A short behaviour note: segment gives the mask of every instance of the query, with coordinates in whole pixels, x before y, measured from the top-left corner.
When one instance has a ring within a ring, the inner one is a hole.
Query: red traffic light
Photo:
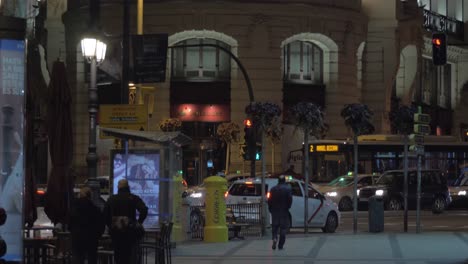
[[[249,119],[245,119],[244,122],[245,127],[249,128],[252,127],[253,124],[251,120]]]
[[[433,38],[432,41],[433,44],[437,46],[441,46],[442,44],[442,40],[439,38]]]

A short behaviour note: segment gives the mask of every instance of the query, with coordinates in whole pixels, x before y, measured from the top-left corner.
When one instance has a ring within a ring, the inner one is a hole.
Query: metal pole
[[[86,158],[88,169],[88,185],[92,191],[92,200],[99,208],[103,209],[104,205],[100,198],[100,186],[97,180],[97,163],[98,157],[96,151],[96,119],[98,103],[98,99],[96,83],[97,67],[97,63],[96,58],[91,59],[90,78],[90,85],[88,91],[88,101],[89,123],[89,138],[88,153]]]
[[[354,147],[354,163],[353,184],[353,233],[356,234],[357,232],[357,209],[358,205],[357,198],[357,184],[358,164],[358,138],[356,134],[355,134],[353,138],[354,144],[353,149]]]
[[[121,95],[121,104],[129,104],[129,91],[128,87],[129,79],[129,69],[128,67],[130,62],[129,55],[130,38],[129,34],[130,30],[130,0],[124,0],[123,9],[123,15],[124,13],[123,20],[124,18],[123,24],[123,28],[122,33],[123,31],[122,48],[122,72]]]
[[[404,135],[404,232],[408,232],[408,135]]]
[[[97,96],[96,79],[97,63],[95,57],[91,61],[91,69],[90,76],[91,74],[90,85],[88,91],[88,97],[89,127],[89,141],[87,158],[86,159],[88,167],[88,179],[95,179],[97,176],[97,165],[96,142],[96,122],[97,106],[98,100]]]
[[[139,35],[143,35],[143,7],[144,1],[142,0],[138,0],[137,7],[137,34]]]
[[[308,193],[309,195],[308,189],[309,181],[310,183],[309,176],[309,130],[305,128],[304,133],[303,155],[304,159],[303,162],[305,182],[304,187],[304,233],[308,235],[308,209],[309,211],[308,204]]]
[[[417,201],[416,220],[416,233],[420,233],[420,209],[421,189],[421,168],[422,158],[420,154],[418,154],[417,171]]]
[[[262,203],[262,236],[266,235],[267,228],[266,227],[269,223],[269,215],[267,209],[266,191],[265,186],[266,168],[266,164],[264,155],[263,154],[261,158],[262,168],[262,172],[261,183],[262,189],[261,187]],[[265,139],[265,134],[262,130],[261,136],[262,153],[264,151]]]

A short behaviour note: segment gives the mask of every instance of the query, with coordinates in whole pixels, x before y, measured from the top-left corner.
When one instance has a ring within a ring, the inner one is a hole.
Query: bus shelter
[[[111,160],[110,183],[111,193],[117,193],[117,184],[120,179],[128,179],[132,193],[141,197],[149,208],[148,216],[144,224],[145,228],[157,228],[161,222],[174,222],[174,228],[180,223],[180,217],[177,213],[179,207],[182,203],[181,198],[183,189],[182,182],[182,147],[190,143],[192,139],[180,132],[145,131],[141,131],[107,128],[100,128],[105,135],[121,139],[125,142],[123,149],[110,149],[110,156]],[[138,142],[150,143],[152,144],[129,148],[128,143],[129,139]]]

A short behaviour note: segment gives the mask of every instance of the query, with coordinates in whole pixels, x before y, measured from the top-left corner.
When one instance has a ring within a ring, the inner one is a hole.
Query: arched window
[[[316,45],[310,42],[302,41],[294,41],[284,46],[283,50],[284,54],[284,81],[309,83],[316,84],[323,84],[323,51]]]
[[[172,80],[189,81],[225,81],[230,79],[230,59],[228,54],[216,47],[187,47],[183,48],[172,48]],[[202,38],[195,38],[182,41],[175,45],[211,44],[215,44],[227,49],[231,49],[228,45],[218,40]]]

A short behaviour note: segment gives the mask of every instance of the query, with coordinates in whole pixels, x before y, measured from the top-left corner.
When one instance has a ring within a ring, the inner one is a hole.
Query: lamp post
[[[88,153],[86,158],[88,170],[88,181],[90,186],[93,190],[93,200],[99,204],[99,186],[96,180],[97,174],[97,161],[98,159],[96,151],[96,118],[98,107],[98,99],[96,83],[97,67],[105,58],[106,49],[107,47],[105,43],[94,37],[86,37],[81,40],[82,54],[91,65],[90,72],[90,83],[88,91],[88,101],[89,123],[89,138]]]

